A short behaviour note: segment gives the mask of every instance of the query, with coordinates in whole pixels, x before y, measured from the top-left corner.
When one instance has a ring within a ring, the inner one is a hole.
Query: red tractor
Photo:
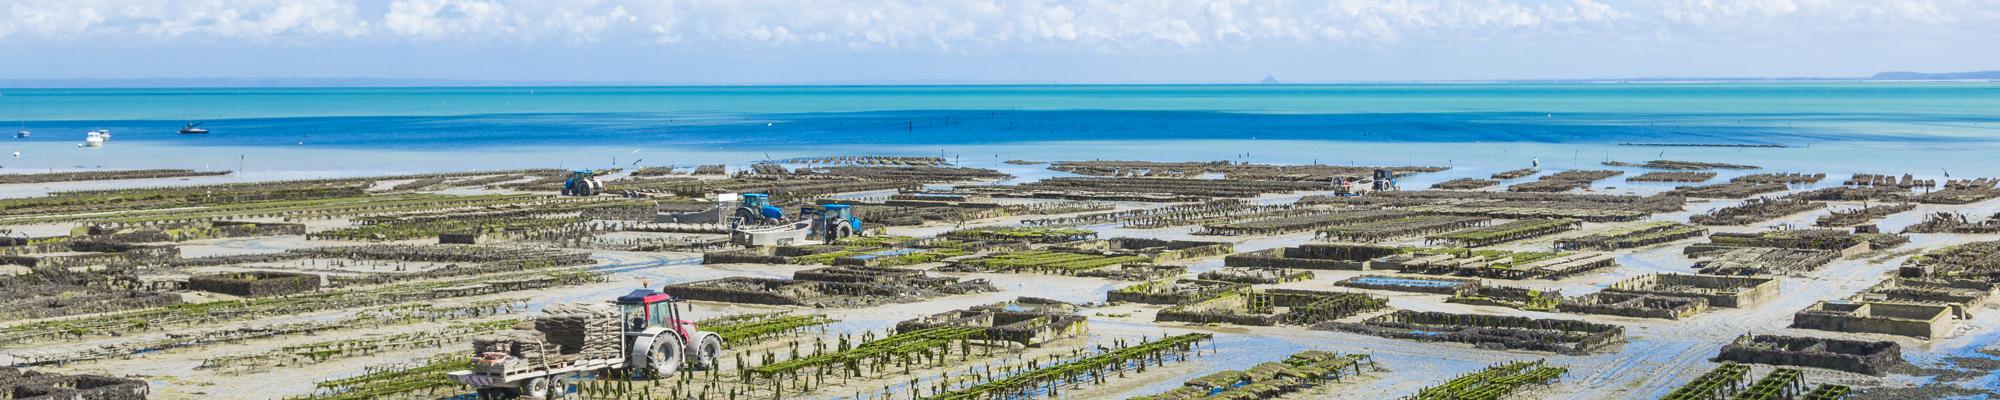
[[[693,321],[683,318],[680,307],[683,301],[652,289],[640,289],[619,297],[613,303],[617,309],[606,309],[603,305],[572,307],[573,310],[595,310],[600,312],[546,316],[542,318],[569,318],[566,324],[536,324],[536,332],[515,331],[510,335],[496,335],[497,339],[475,340],[473,369],[448,373],[453,380],[477,388],[482,398],[546,398],[568,386],[562,381],[611,370],[622,370],[634,377],[652,379],[671,377],[684,366],[702,369],[715,368],[724,344],[718,334],[698,330]],[[578,348],[545,345],[558,337],[583,339]]]
[[[683,363],[691,362],[694,367],[705,370],[716,367],[723,343],[719,335],[698,330],[693,320],[683,318],[680,305],[684,300],[674,298],[667,294],[649,289],[639,289],[616,299],[628,326],[625,333],[628,352],[638,363],[632,365],[635,371],[643,370],[656,378],[671,377]]]

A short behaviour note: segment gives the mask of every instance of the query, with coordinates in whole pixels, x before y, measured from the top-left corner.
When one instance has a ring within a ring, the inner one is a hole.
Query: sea
[[[1419,179],[1433,181],[1538,165],[1548,170],[1602,168],[1602,161],[1686,160],[1753,164],[1774,172],[1910,174],[1927,178],[2000,177],[2000,82],[1793,82],[1643,83],[1569,83],[1168,85],[812,86],[0,89],[0,132],[32,131],[26,140],[0,135],[0,173],[142,168],[228,169],[240,172],[224,180],[260,180],[507,168],[630,168],[642,166],[744,165],[761,160],[843,155],[941,156],[959,165],[996,168],[1036,177],[1040,167],[1005,164],[1010,160],[1036,161],[1113,159],[1395,166],[1447,166],[1453,170]],[[86,132],[102,128],[114,135],[103,147],[82,147]],[[176,130],[191,120],[212,131],[207,135],[180,135]],[[1775,147],[1688,147],[1633,144],[1755,145]]]

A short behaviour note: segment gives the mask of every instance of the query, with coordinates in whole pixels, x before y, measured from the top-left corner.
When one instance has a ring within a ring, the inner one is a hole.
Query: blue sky
[[[2000,69],[2000,0],[1476,0],[1184,1],[1180,0],[980,1],[863,0],[189,0],[4,0],[0,4],[0,79],[212,77],[337,77],[746,84],[751,83],[1084,82],[1253,82],[1268,74],[1286,81],[1453,80],[1652,77],[1863,76],[1886,70],[1955,71]]]

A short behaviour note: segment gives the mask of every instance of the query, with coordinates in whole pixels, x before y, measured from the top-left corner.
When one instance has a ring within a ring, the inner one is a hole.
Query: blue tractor
[[[741,203],[734,213],[734,216],[744,223],[753,224],[759,224],[776,222],[784,220],[784,214],[780,208],[771,204],[768,194],[760,193],[746,193],[741,195]]]
[[[1374,183],[1372,187],[1373,191],[1394,191],[1399,189],[1393,172],[1386,169],[1374,169],[1373,174]]]
[[[570,175],[562,187],[561,194],[565,196],[595,196],[603,192],[603,184],[596,179],[594,171],[586,169],[572,171]]]
[[[1368,192],[1379,192],[1399,190],[1393,171],[1385,169],[1375,169],[1371,178],[1365,179],[1350,179],[1346,177],[1334,177],[1334,183],[1335,196],[1360,196]]]
[[[809,216],[812,221],[812,233],[830,243],[837,239],[856,235],[864,231],[861,219],[853,215],[851,205],[843,204],[826,204],[819,206],[817,210],[809,207],[801,211],[802,215]]]

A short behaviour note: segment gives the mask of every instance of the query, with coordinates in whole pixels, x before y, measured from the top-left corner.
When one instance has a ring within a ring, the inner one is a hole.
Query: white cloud
[[[106,20],[105,12],[94,5],[68,2],[53,2],[48,4],[15,3],[8,6],[6,22],[0,24],[0,34],[19,33],[47,36],[61,36],[74,35],[89,31]]]
[[[93,37],[150,40],[204,38],[261,43],[312,43],[316,41],[407,41],[450,44],[486,42],[631,43],[673,48],[942,52],[1145,52],[1213,48],[1275,48],[1357,43],[1478,43],[1495,40],[1674,40],[1725,43],[1771,37],[1801,37],[1954,34],[1993,38],[2000,23],[2000,0],[1034,0],[389,0],[387,6],[364,14],[354,0],[14,0],[0,12],[0,38],[23,40]]]
[[[419,39],[434,40],[452,36],[503,36],[513,33],[517,27],[511,18],[508,6],[497,1],[473,0],[398,0],[390,3],[388,13],[382,17],[382,24],[390,33]]]
[[[54,0],[20,0],[9,5],[0,19],[0,36],[17,35],[56,39],[96,37],[171,39],[197,35],[254,41],[264,41],[277,38],[318,36],[351,37],[366,33],[368,23],[357,16],[353,4],[337,0],[274,0],[176,1]]]

